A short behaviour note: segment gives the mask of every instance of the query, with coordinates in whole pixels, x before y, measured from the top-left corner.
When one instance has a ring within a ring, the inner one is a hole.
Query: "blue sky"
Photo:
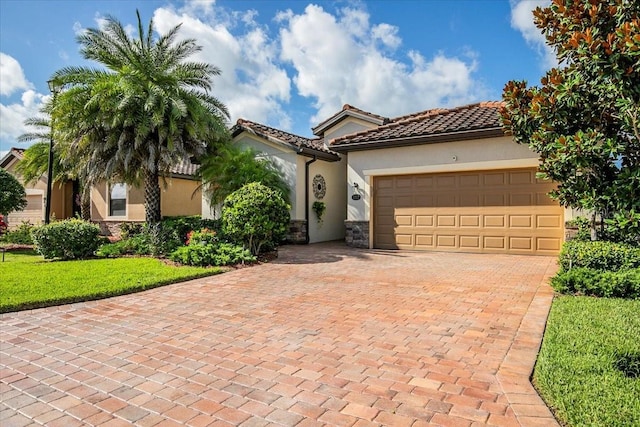
[[[535,85],[554,61],[539,32],[533,25],[531,11],[545,0],[339,0],[335,1],[215,0],[141,0],[137,2],[119,0],[0,0],[0,156],[12,146],[27,147],[16,142],[16,137],[25,131],[23,120],[36,114],[40,105],[49,95],[46,81],[55,70],[72,65],[90,65],[79,54],[75,36],[87,28],[100,26],[105,15],[113,15],[133,31],[137,7],[145,24],[153,17],[157,30],[161,33],[182,22],[181,36],[195,38],[204,48],[195,59],[212,63],[223,71],[215,80],[214,94],[230,108],[232,124],[240,117],[310,136],[310,128],[339,110],[346,103],[379,114],[391,117],[435,107],[450,107],[478,101],[499,99],[504,85],[510,79],[524,79]]]

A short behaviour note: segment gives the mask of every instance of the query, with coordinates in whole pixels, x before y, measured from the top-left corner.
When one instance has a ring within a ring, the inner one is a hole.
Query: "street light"
[[[54,147],[53,149],[54,141],[54,129],[53,110],[50,117],[50,137],[49,152],[47,176],[47,183],[45,207],[45,224],[49,224],[50,220],[51,206],[51,199],[53,175]],[[52,105],[52,110],[55,105],[56,96],[60,89],[60,87],[56,84],[54,80],[47,81],[49,89],[53,96]]]

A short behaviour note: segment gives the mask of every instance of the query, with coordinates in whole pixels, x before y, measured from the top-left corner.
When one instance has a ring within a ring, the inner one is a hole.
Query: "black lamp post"
[[[51,206],[51,199],[53,175],[53,171],[54,151],[53,147],[54,143],[54,127],[53,114],[51,114],[50,123],[50,139],[49,152],[47,176],[47,183],[45,207],[45,218],[44,220],[45,224],[49,224],[50,220]],[[56,98],[59,88],[52,79],[46,82],[53,96],[52,107],[54,107]]]

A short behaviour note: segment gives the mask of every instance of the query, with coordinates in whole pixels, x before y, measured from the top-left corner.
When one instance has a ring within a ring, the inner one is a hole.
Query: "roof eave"
[[[407,146],[437,143],[486,138],[505,136],[505,133],[502,127],[494,127],[469,131],[449,132],[440,134],[426,135],[421,135],[410,137],[395,138],[383,140],[357,143],[347,143],[343,145],[339,145],[331,146],[331,150],[340,153],[344,152],[369,150]]]
[[[340,161],[342,156],[338,155],[340,154],[327,152],[307,147],[300,147],[297,152],[297,154],[302,155],[308,157],[314,157],[324,161],[333,162]]]

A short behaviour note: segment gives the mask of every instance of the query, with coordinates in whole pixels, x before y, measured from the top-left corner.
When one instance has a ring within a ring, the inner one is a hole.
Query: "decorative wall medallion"
[[[313,179],[313,184],[312,182],[314,196],[318,199],[323,199],[326,193],[326,184],[325,180],[323,176],[319,174],[317,174]]]

